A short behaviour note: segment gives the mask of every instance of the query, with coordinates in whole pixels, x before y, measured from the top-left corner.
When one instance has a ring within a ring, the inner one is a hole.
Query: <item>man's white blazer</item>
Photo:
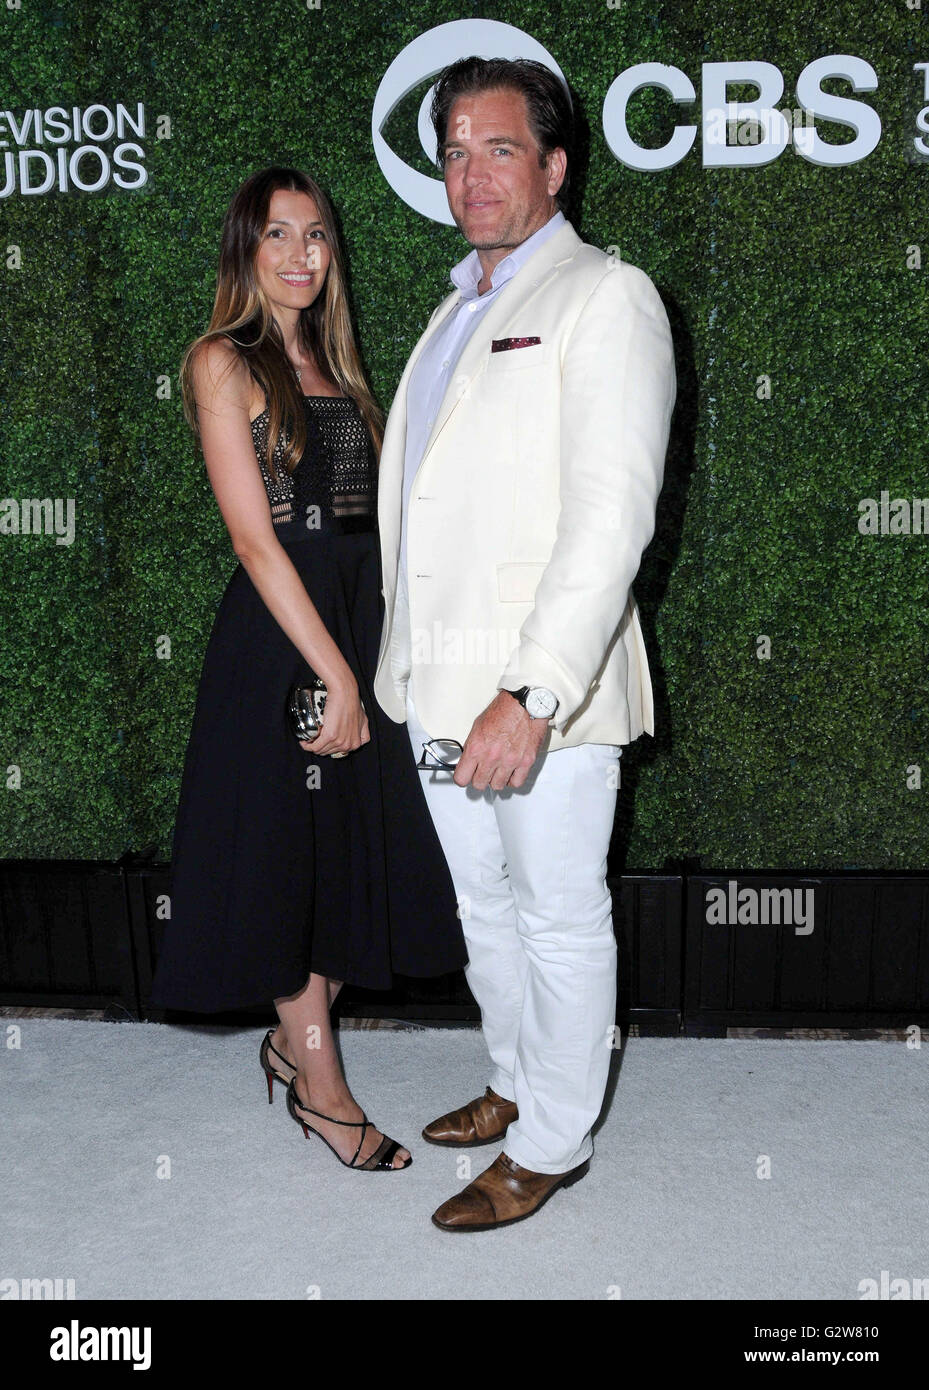
[[[551,749],[593,742],[625,744],[654,728],[652,689],[638,611],[630,589],[653,530],[676,387],[671,333],[662,301],[646,273],[582,241],[567,222],[532,255],[484,312],[456,364],[413,483],[409,506],[407,551],[410,633],[395,625],[408,383],[421,351],[460,299],[457,289],[437,307],[405,367],[386,425],[379,472],[378,518],[386,610],[374,688],[385,713],[404,722],[408,672],[418,717],[431,736],[465,740],[473,722],[501,689],[543,684],[559,697],[551,735]],[[492,351],[493,340],[540,338],[537,344]]]

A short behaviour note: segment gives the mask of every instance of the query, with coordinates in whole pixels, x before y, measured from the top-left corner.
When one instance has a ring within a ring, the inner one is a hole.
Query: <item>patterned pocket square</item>
[[[529,336],[527,337],[513,337],[496,340],[492,340],[491,349],[493,353],[502,351],[506,351],[541,344],[541,338],[537,336]]]

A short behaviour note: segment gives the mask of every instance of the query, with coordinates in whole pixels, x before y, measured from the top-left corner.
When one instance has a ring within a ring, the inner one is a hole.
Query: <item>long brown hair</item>
[[[267,225],[272,194],[279,189],[305,193],[315,202],[332,256],[323,289],[300,315],[299,334],[303,348],[313,356],[322,375],[355,400],[369,431],[378,458],[383,438],[383,415],[365,379],[352,327],[346,290],[344,262],[333,209],[325,192],[307,173],[288,167],[270,166],[251,175],[234,194],[224,219],[214,304],[208,330],[186,348],[180,373],[185,418],[198,439],[199,431],[192,376],[192,356],[202,344],[225,335],[234,345],[266,396],[269,419],[266,461],[271,477],[278,479],[273,456],[278,439],[284,435],[283,462],[289,473],[300,459],[306,445],[306,423],[301,394],[268,299],[258,283],[255,262]]]

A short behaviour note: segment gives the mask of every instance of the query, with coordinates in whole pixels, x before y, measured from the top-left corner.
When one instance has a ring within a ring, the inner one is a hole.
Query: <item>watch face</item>
[[[526,696],[525,707],[531,718],[551,718],[557,706],[557,699],[551,691],[543,687],[531,688]]]

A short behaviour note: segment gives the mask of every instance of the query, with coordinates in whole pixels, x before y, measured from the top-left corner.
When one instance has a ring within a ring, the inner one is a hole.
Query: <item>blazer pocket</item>
[[[511,562],[497,565],[498,585],[498,597],[501,602],[533,602],[537,588],[548,562]]]
[[[520,348],[512,348],[492,353],[488,345],[485,361],[487,371],[492,373],[518,370],[540,365],[548,359],[550,345],[546,340],[538,344],[534,344]]]

